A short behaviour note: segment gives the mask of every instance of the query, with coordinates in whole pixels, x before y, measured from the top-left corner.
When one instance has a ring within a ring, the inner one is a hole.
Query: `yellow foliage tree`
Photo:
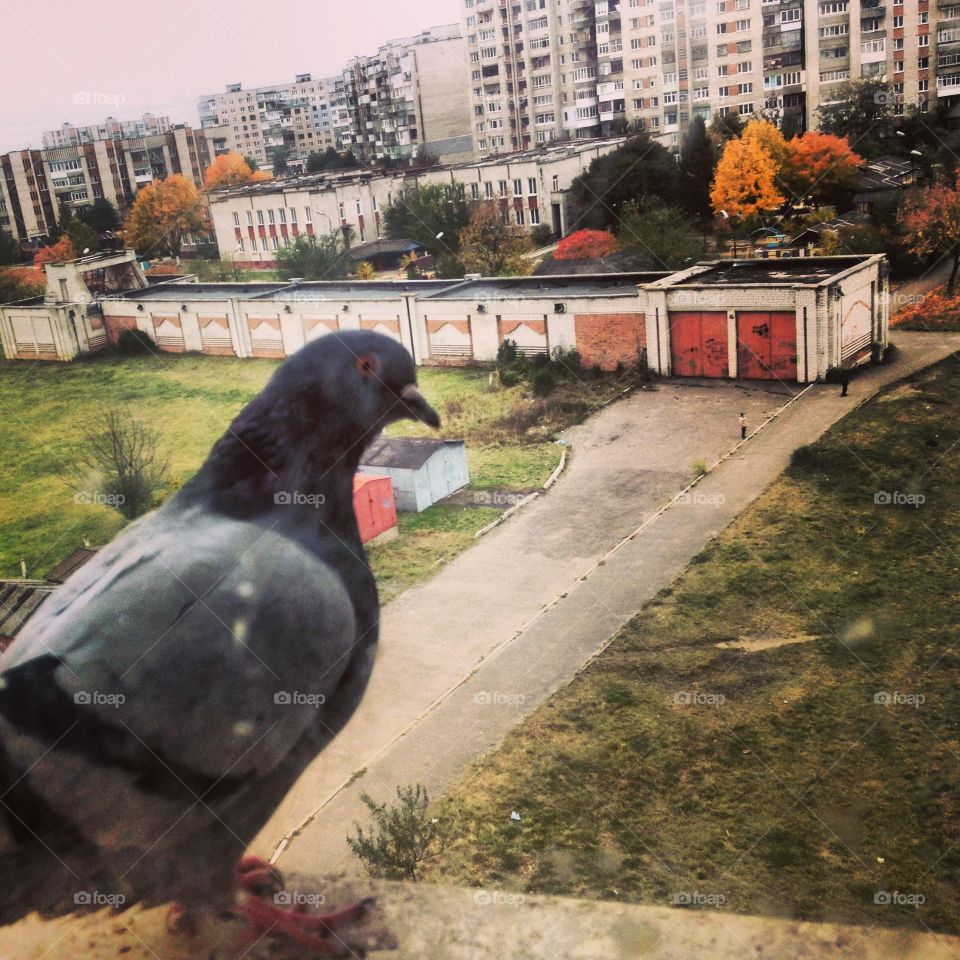
[[[710,193],[711,203],[716,213],[725,212],[728,216],[742,221],[774,211],[785,202],[785,198],[777,189],[775,181],[777,167],[769,152],[756,137],[749,140],[745,138],[728,140],[718,163]]]
[[[775,125],[768,121],[760,119],[751,119],[744,129],[741,139],[746,144],[757,143],[767,152],[774,164],[775,176],[779,176],[791,153],[788,143],[779,129]]]
[[[138,192],[125,225],[125,242],[134,247],[142,254],[168,254],[175,257],[179,256],[184,236],[188,234],[208,233],[210,228],[203,199],[193,183],[182,175],[174,174],[163,180],[149,183]]]
[[[243,156],[237,152],[230,152],[216,157],[207,170],[204,179],[204,186],[207,190],[246,183],[251,180],[253,172]]]

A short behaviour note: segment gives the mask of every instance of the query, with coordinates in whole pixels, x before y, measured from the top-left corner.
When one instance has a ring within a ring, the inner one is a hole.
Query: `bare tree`
[[[160,434],[121,410],[113,408],[107,410],[101,427],[85,431],[86,451],[81,461],[82,465],[94,472],[97,478],[96,502],[101,502],[114,507],[128,519],[133,520],[145,513],[152,507],[155,494],[165,485],[170,465],[169,457],[159,450]],[[76,490],[80,490],[81,484],[69,483]]]

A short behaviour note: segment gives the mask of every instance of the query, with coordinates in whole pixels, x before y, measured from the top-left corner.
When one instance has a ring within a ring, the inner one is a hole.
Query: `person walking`
[[[739,423],[741,436],[741,440],[745,440],[747,437],[747,422],[746,418],[745,413],[741,411],[739,418]]]
[[[848,389],[850,381],[849,375],[845,369],[842,373],[840,381],[841,387],[841,397],[848,397]]]

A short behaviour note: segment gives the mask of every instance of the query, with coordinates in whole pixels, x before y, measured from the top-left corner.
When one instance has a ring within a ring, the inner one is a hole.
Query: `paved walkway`
[[[295,871],[355,866],[344,840],[354,820],[367,821],[360,792],[388,800],[398,785],[421,782],[436,796],[454,782],[469,762],[494,746],[521,719],[580,669],[641,606],[674,578],[697,553],[781,473],[795,447],[814,441],[834,422],[881,387],[960,348],[960,335],[899,333],[897,363],[867,369],[853,381],[850,398],[840,399],[838,388],[816,384],[784,408],[799,389],[714,381],[667,382],[617,403],[568,434],[575,453],[570,468],[555,488],[468,550],[426,584],[410,590],[384,609],[381,651],[368,694],[347,728],[307,771],[254,844],[258,852],[272,854],[281,841],[280,866]],[[712,464],[738,445],[737,417],[744,410],[751,432],[779,410],[778,416],[701,481],[691,502],[666,505],[691,481],[696,460]]]

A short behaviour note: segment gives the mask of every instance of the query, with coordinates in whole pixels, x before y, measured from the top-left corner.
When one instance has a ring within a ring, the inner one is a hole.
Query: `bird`
[[[364,695],[380,630],[378,595],[353,513],[353,478],[365,447],[386,426],[405,417],[439,428],[440,419],[418,388],[415,361],[399,342],[375,331],[333,331],[311,341],[280,364],[265,388],[240,411],[195,475],[157,509],[135,521],[47,598],[0,660],[0,923],[9,923],[34,910],[47,917],[105,905],[175,903],[187,915],[235,908],[238,886],[256,892],[276,871],[244,852],[297,779],[343,727]],[[309,922],[259,901],[245,919],[310,940]]]

